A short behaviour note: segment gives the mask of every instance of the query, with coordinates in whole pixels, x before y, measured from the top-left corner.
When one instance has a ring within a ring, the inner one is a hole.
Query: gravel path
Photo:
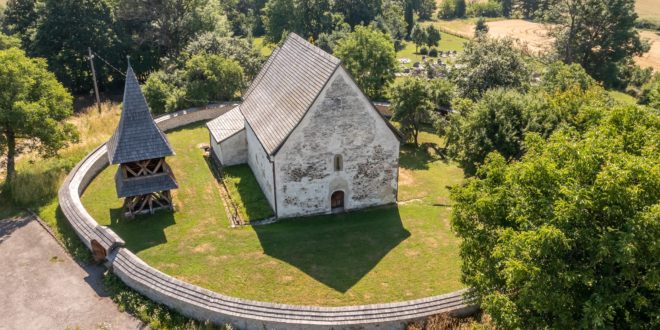
[[[92,329],[141,329],[145,327],[140,321],[126,313],[122,313],[103,290],[102,281],[103,266],[81,266],[74,261],[55,240],[37,221],[30,218],[0,219],[0,298],[0,329],[63,329],[67,328]]]

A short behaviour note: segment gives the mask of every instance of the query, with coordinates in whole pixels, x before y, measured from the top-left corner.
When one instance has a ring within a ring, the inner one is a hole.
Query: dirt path
[[[94,329],[139,329],[144,328],[140,321],[125,313],[119,312],[116,306],[103,290],[101,280],[104,269],[100,266],[79,266],[38,222],[29,218],[0,220],[0,298],[0,329],[63,329],[67,328]]]

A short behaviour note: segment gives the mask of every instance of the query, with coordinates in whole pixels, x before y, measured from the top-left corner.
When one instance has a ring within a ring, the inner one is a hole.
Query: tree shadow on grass
[[[425,170],[429,168],[429,163],[440,160],[446,160],[444,149],[439,146],[435,143],[421,143],[419,147],[415,147],[413,144],[406,144],[401,146],[400,155],[400,166],[406,169],[415,170]]]
[[[344,294],[376,266],[390,251],[411,235],[403,226],[398,208],[394,206],[349,213],[287,220],[272,224],[253,227],[258,236],[265,254],[283,261],[299,269],[320,282]]]
[[[134,253],[136,253],[161,244],[167,243],[167,239],[165,233],[166,228],[175,224],[174,212],[167,210],[160,210],[152,214],[137,215],[134,219],[127,219],[122,216],[123,208],[114,208],[109,210],[111,223],[109,227],[120,237],[126,242],[126,247]]]

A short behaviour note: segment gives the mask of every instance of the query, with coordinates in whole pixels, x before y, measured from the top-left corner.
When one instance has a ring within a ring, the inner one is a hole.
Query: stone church
[[[397,132],[365,96],[338,59],[291,33],[283,45],[275,50],[244,95],[242,104],[208,123],[214,157],[224,166],[248,164],[277,217],[282,218],[345,211],[397,202],[397,187],[400,141]]]

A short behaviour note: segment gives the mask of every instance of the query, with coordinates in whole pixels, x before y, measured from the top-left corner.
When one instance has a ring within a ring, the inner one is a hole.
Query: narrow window
[[[343,160],[341,155],[335,155],[334,160],[334,167],[335,171],[341,171],[343,168]]]

